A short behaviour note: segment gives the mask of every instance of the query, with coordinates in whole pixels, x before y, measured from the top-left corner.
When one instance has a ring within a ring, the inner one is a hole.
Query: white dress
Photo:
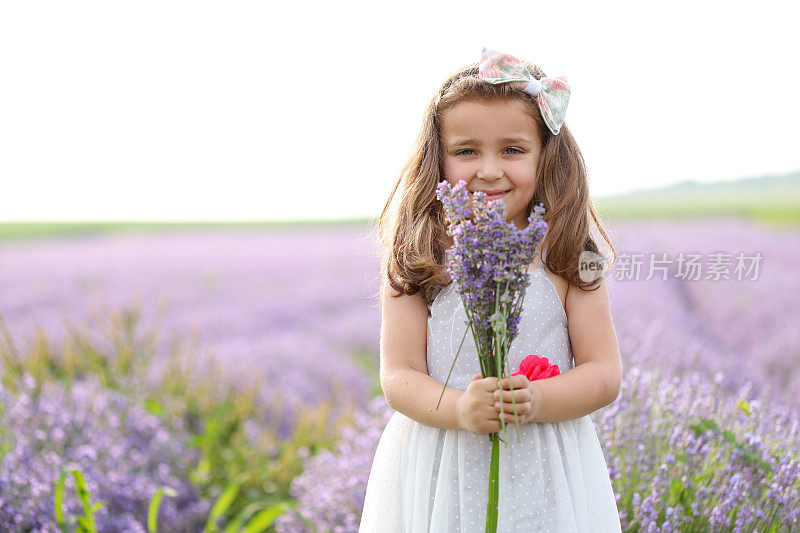
[[[450,430],[423,425],[396,411],[385,426],[376,450],[367,486],[359,531],[370,533],[484,532],[485,527],[491,447],[489,437],[464,430]],[[617,506],[603,452],[591,418],[587,415],[580,418],[556,423],[529,423],[520,425],[519,445],[514,424],[507,425],[507,444],[499,443],[500,459],[498,532],[621,532]],[[524,301],[518,336],[511,344],[508,365],[512,373],[518,371],[520,362],[529,354],[545,356],[564,373],[574,367],[566,314],[556,289],[541,266],[530,274],[531,280]],[[455,284],[451,283],[440,292],[432,303],[427,328],[427,361],[429,374],[443,385],[466,328],[466,315]],[[480,369],[472,336],[468,332],[447,386],[464,390]]]

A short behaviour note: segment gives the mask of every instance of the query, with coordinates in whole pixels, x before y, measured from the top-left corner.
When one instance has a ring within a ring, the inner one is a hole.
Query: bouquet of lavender
[[[452,278],[461,297],[467,317],[468,330],[472,331],[483,378],[494,376],[501,380],[508,377],[507,356],[511,343],[516,338],[525,293],[530,282],[527,270],[546,231],[547,225],[541,218],[545,210],[542,205],[535,206],[526,228],[520,230],[512,223],[506,221],[505,203],[503,198],[486,202],[486,193],[478,192],[472,193],[472,202],[465,181],[461,180],[454,187],[444,180],[437,186],[437,198],[444,203],[448,235],[452,236],[454,243],[446,252],[446,271]],[[499,439],[508,444],[496,432],[489,435],[492,445],[486,531],[496,532],[499,470]],[[505,420],[501,417],[502,436],[506,436]],[[460,345],[453,362],[453,367],[460,351]],[[517,413],[511,394],[515,417]]]

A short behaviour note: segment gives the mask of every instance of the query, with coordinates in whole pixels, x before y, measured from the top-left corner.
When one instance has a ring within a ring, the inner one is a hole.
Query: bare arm
[[[381,311],[382,319],[380,347],[380,382],[387,401],[391,408],[422,424],[433,427],[461,430],[465,429],[459,419],[457,401],[465,392],[447,386],[437,410],[437,404],[442,393],[443,385],[429,375],[427,369],[427,307],[420,294],[394,297],[395,292],[387,283],[382,293]]]
[[[533,381],[531,384],[538,393],[540,400],[534,404],[539,406],[537,414],[532,421],[537,422],[557,422],[575,419],[590,414],[611,403],[614,399],[609,400],[607,371],[606,367],[595,362],[587,362],[559,375],[546,379]],[[575,391],[582,391],[578,395]]]
[[[457,411],[457,401],[465,392],[451,387],[446,387],[440,403],[439,398],[442,393],[443,385],[428,375],[410,368],[398,368],[390,372],[382,374],[381,383],[389,405],[393,409],[422,424],[433,427],[449,429],[463,430]]]
[[[570,284],[567,295],[566,304],[569,326],[569,335],[575,361],[575,368],[553,377],[533,382],[535,395],[537,390],[540,396],[539,407],[533,421],[540,422],[555,422],[575,419],[591,413],[611,403],[618,397],[622,374],[621,358],[616,335],[611,316],[608,293],[605,280],[601,278],[600,287],[593,291],[585,291]]]

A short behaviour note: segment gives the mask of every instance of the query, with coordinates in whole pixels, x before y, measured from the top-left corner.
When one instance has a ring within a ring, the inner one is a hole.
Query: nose
[[[481,162],[476,174],[476,178],[488,181],[492,181],[500,178],[504,175],[501,167],[495,159],[490,157],[486,157]]]

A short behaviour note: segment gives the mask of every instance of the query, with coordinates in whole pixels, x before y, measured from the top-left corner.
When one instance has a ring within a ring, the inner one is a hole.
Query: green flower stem
[[[501,347],[502,333],[495,330],[494,333],[494,342],[493,342],[495,361],[495,367],[494,369],[498,379],[498,390],[500,390],[502,395],[502,388],[500,385],[500,380],[502,380],[502,372],[503,368],[501,352],[502,346]],[[500,420],[503,434],[507,439],[505,423],[502,413],[502,400],[501,402],[501,415]],[[499,305],[499,286],[496,286],[496,294],[495,313]]]
[[[519,431],[519,422],[516,417],[517,414],[516,409],[514,397],[512,392],[512,403],[514,407],[515,421],[515,432],[517,439],[517,444],[520,444]],[[510,370],[508,367],[508,359],[506,359],[506,374],[510,376]]]
[[[487,510],[487,517],[485,529],[485,533],[496,533],[498,520],[499,484],[499,435],[493,432],[490,436],[492,446],[490,468],[488,497]]]
[[[470,320],[468,327],[465,331],[458,349],[445,382],[443,389],[436,407],[437,411],[438,409],[442,398],[447,386],[451,374],[462,346],[466,337],[467,329],[472,329],[472,324]]]

